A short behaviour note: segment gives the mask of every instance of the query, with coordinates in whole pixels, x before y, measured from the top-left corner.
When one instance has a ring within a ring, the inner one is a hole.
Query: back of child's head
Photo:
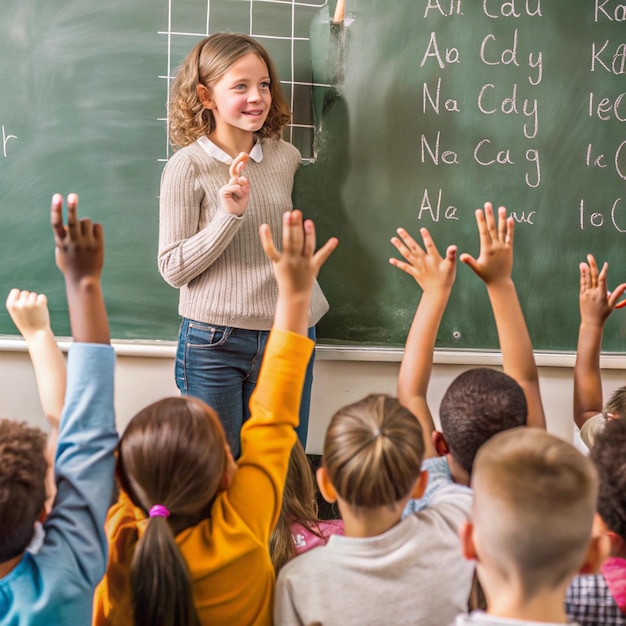
[[[360,401],[340,409],[332,418],[326,433],[323,454],[323,463],[329,479],[338,495],[343,501],[354,507],[377,508],[385,506],[391,507],[409,494],[421,472],[421,465],[424,452],[424,445],[421,426],[413,414],[400,404],[396,398],[381,394],[373,394]]]
[[[256,134],[262,137],[278,137],[291,116],[288,104],[281,87],[278,75],[271,58],[265,48],[254,39],[246,35],[237,33],[216,33],[200,41],[189,53],[178,70],[171,88],[169,108],[169,137],[172,145],[182,147],[191,144],[201,136],[210,134],[215,128],[215,120],[211,111],[202,105],[196,89],[200,83],[209,89],[241,58],[250,53],[254,53],[266,64],[270,81],[271,107],[263,127]]]
[[[500,371],[489,368],[473,368],[462,373],[449,386],[442,400],[439,413],[442,433],[444,437],[450,454],[463,469],[471,475],[473,462],[479,448],[496,433],[526,424],[528,408],[525,396],[521,387],[514,379]]]
[[[302,445],[297,439],[291,451],[287,476],[283,493],[282,508],[278,521],[270,537],[270,552],[275,571],[278,572],[285,563],[295,556],[296,552],[290,528],[291,523],[298,522],[310,528],[312,532],[316,532],[316,525],[318,521],[318,508],[316,498],[316,493],[312,470]]]
[[[614,418],[621,417],[626,417],[626,386],[623,386],[614,391],[605,405],[603,411],[605,417],[610,417]]]
[[[568,443],[540,429],[522,427],[494,435],[479,451],[476,457],[472,479],[474,498],[472,513],[475,543],[479,564],[488,569],[491,563],[502,579],[519,582],[526,599],[531,598],[541,590],[555,589],[566,584],[584,564],[590,541],[597,496],[597,474],[590,460]]]
[[[0,563],[4,562],[20,555],[28,546],[33,536],[35,523],[42,511],[46,496],[45,481],[47,462],[45,457],[46,437],[42,430],[3,418],[0,422]]]
[[[600,516],[609,530],[615,533],[626,542],[626,416],[608,421],[603,431],[597,435],[594,445],[591,449],[590,456],[598,472],[599,478],[599,491],[597,509]]]
[[[136,506],[144,511],[149,520],[145,531],[137,543],[131,568],[131,586],[136,626],[165,624],[197,624],[198,620],[193,601],[188,568],[175,542],[175,535],[209,516],[210,506],[222,483],[228,459],[224,432],[214,411],[199,400],[189,397],[178,397],[161,400],[143,409],[131,420],[119,442],[116,472],[121,485]]]

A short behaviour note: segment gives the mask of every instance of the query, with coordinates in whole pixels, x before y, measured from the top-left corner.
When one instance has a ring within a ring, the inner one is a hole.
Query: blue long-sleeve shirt
[[[107,541],[104,531],[104,522],[112,497],[114,466],[114,450],[118,440],[114,418],[113,387],[115,355],[111,345],[76,343],[70,349],[68,357],[68,380],[55,460],[57,494],[53,508],[44,525],[45,541],[37,554],[26,552],[16,567],[0,581],[0,626],[83,626],[91,623],[93,592],[104,573],[107,559]]]

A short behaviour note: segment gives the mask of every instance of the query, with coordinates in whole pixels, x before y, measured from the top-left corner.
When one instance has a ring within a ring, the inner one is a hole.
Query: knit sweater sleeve
[[[243,218],[229,213],[220,208],[215,211],[212,217],[206,225],[201,225],[201,208],[203,202],[220,203],[216,193],[227,180],[215,182],[216,198],[205,199],[205,186],[201,184],[200,177],[211,178],[211,173],[192,157],[192,153],[183,150],[175,154],[166,165],[161,178],[158,264],[159,270],[165,280],[174,287],[179,288],[197,277],[215,262],[230,243],[242,225]]]
[[[295,429],[298,423],[300,401],[306,369],[314,347],[313,342],[305,337],[294,333],[273,329],[268,340],[257,385],[250,401],[251,418],[244,424],[241,432],[242,454],[238,463],[239,467],[224,499],[224,507],[232,507],[245,522],[248,528],[265,543],[269,540],[270,530],[275,526],[282,503],[282,495],[287,472],[290,453],[296,438]]]

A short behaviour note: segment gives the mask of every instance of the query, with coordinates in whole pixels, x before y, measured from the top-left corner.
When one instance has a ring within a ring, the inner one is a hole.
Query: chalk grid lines
[[[187,53],[197,41],[212,33],[221,31],[244,32],[258,40],[267,50],[277,66],[282,86],[293,113],[292,120],[284,137],[299,148],[305,161],[311,159],[314,130],[312,107],[312,88],[310,62],[309,25],[313,16],[327,4],[327,0],[204,0],[204,3],[187,0],[168,0],[167,30],[157,33],[166,38],[167,52],[166,74],[159,76],[166,83],[166,102],[168,102],[171,78]],[[166,128],[166,141],[165,156],[158,161],[166,161],[172,153]]]

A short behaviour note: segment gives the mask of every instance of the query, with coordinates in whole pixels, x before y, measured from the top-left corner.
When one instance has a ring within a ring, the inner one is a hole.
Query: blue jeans
[[[240,433],[243,423],[250,417],[249,400],[257,382],[261,363],[269,331],[254,331],[204,323],[183,318],[180,329],[175,365],[176,384],[182,394],[196,397],[202,400],[216,411],[223,426],[234,457],[240,457]],[[314,358],[314,353],[308,364],[301,401],[299,426],[296,430],[300,442],[306,448]],[[308,334],[315,341],[315,328],[311,327]]]

